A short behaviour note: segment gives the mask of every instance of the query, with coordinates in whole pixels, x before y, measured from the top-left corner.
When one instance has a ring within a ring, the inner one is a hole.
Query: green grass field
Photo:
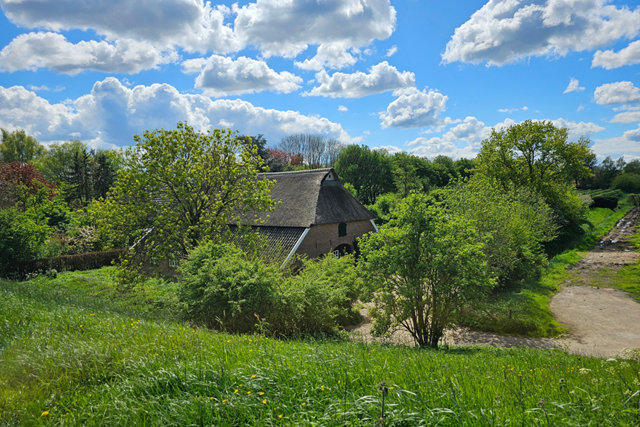
[[[365,344],[343,340],[279,340],[273,337],[234,336],[191,327],[174,319],[167,307],[172,294],[165,283],[153,282],[144,293],[119,294],[110,278],[110,269],[60,274],[57,279],[40,278],[27,282],[0,281],[0,425],[13,426],[67,425],[152,426],[215,426],[272,425],[375,426],[381,415],[381,395],[377,385],[384,380],[390,392],[386,398],[384,426],[538,426],[557,425],[580,426],[637,426],[640,422],[640,363],[632,360],[608,361],[569,355],[562,352],[524,349],[456,348],[433,350]]]

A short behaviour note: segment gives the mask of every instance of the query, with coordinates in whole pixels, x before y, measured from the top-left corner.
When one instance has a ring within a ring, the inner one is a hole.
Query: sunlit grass
[[[176,320],[154,320],[149,311],[126,306],[120,301],[85,293],[77,283],[64,293],[63,274],[55,292],[47,292],[43,282],[0,282],[0,425],[176,425],[323,425],[373,426],[380,417],[381,396],[377,385],[384,380],[390,392],[386,399],[386,425],[407,426],[419,425],[468,426],[495,425],[570,425],[635,426],[640,420],[640,366],[634,361],[607,361],[568,355],[559,351],[479,348],[454,348],[437,351],[340,341],[280,340],[273,337],[235,336],[191,327]]]

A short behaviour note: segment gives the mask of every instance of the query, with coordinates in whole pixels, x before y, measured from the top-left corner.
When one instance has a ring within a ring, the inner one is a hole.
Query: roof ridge
[[[327,172],[329,171],[333,168],[321,168],[317,169],[301,170],[295,171],[291,171],[269,172],[263,172],[262,174],[268,175],[283,174],[303,174],[308,173]]]

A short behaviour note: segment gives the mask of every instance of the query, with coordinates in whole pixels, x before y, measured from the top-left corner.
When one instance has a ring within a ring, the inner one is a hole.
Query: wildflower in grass
[[[267,404],[267,400],[266,399],[262,401],[263,404]]]
[[[248,395],[251,394],[251,391],[248,391],[247,393]]]
[[[223,403],[226,403],[227,401],[227,399],[223,399]]]
[[[235,388],[234,393],[238,393],[238,391],[240,390],[236,389]]]
[[[321,391],[324,391],[325,386],[323,385],[321,385]]]
[[[281,414],[277,417],[282,418],[283,416],[283,414]]]
[[[306,402],[304,402],[303,401],[302,406],[306,406]]]
[[[256,378],[256,375],[252,375],[252,378]]]
[[[260,395],[264,395],[264,392],[260,391],[262,392],[259,392]]]

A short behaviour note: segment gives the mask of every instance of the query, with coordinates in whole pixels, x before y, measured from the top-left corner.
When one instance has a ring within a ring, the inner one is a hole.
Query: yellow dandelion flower
[[[256,378],[256,375],[252,375],[252,378]]]
[[[235,388],[234,393],[238,393],[238,391],[240,390],[236,389]]]
[[[227,340],[227,343],[230,343],[230,340]]]
[[[321,385],[321,390],[324,391],[325,386],[323,385]]]
[[[264,395],[264,392],[260,391],[262,392],[259,392],[260,395]]]
[[[266,404],[267,402],[266,398],[265,400],[262,401],[263,404]]]
[[[280,413],[279,418],[282,418],[283,416],[283,414],[281,414]]]
[[[44,411],[41,415],[41,416],[45,416],[49,415],[49,411]]]
[[[249,350],[251,352],[254,350]]]
[[[251,391],[248,391],[247,394],[251,394]]]
[[[223,399],[223,403],[226,403],[227,401],[227,399]],[[212,399],[213,399],[213,398],[212,397]]]
[[[215,398],[211,397],[210,400],[213,400]],[[227,400],[222,400],[225,401]]]
[[[303,401],[302,406],[306,406],[306,402],[304,402]]]

